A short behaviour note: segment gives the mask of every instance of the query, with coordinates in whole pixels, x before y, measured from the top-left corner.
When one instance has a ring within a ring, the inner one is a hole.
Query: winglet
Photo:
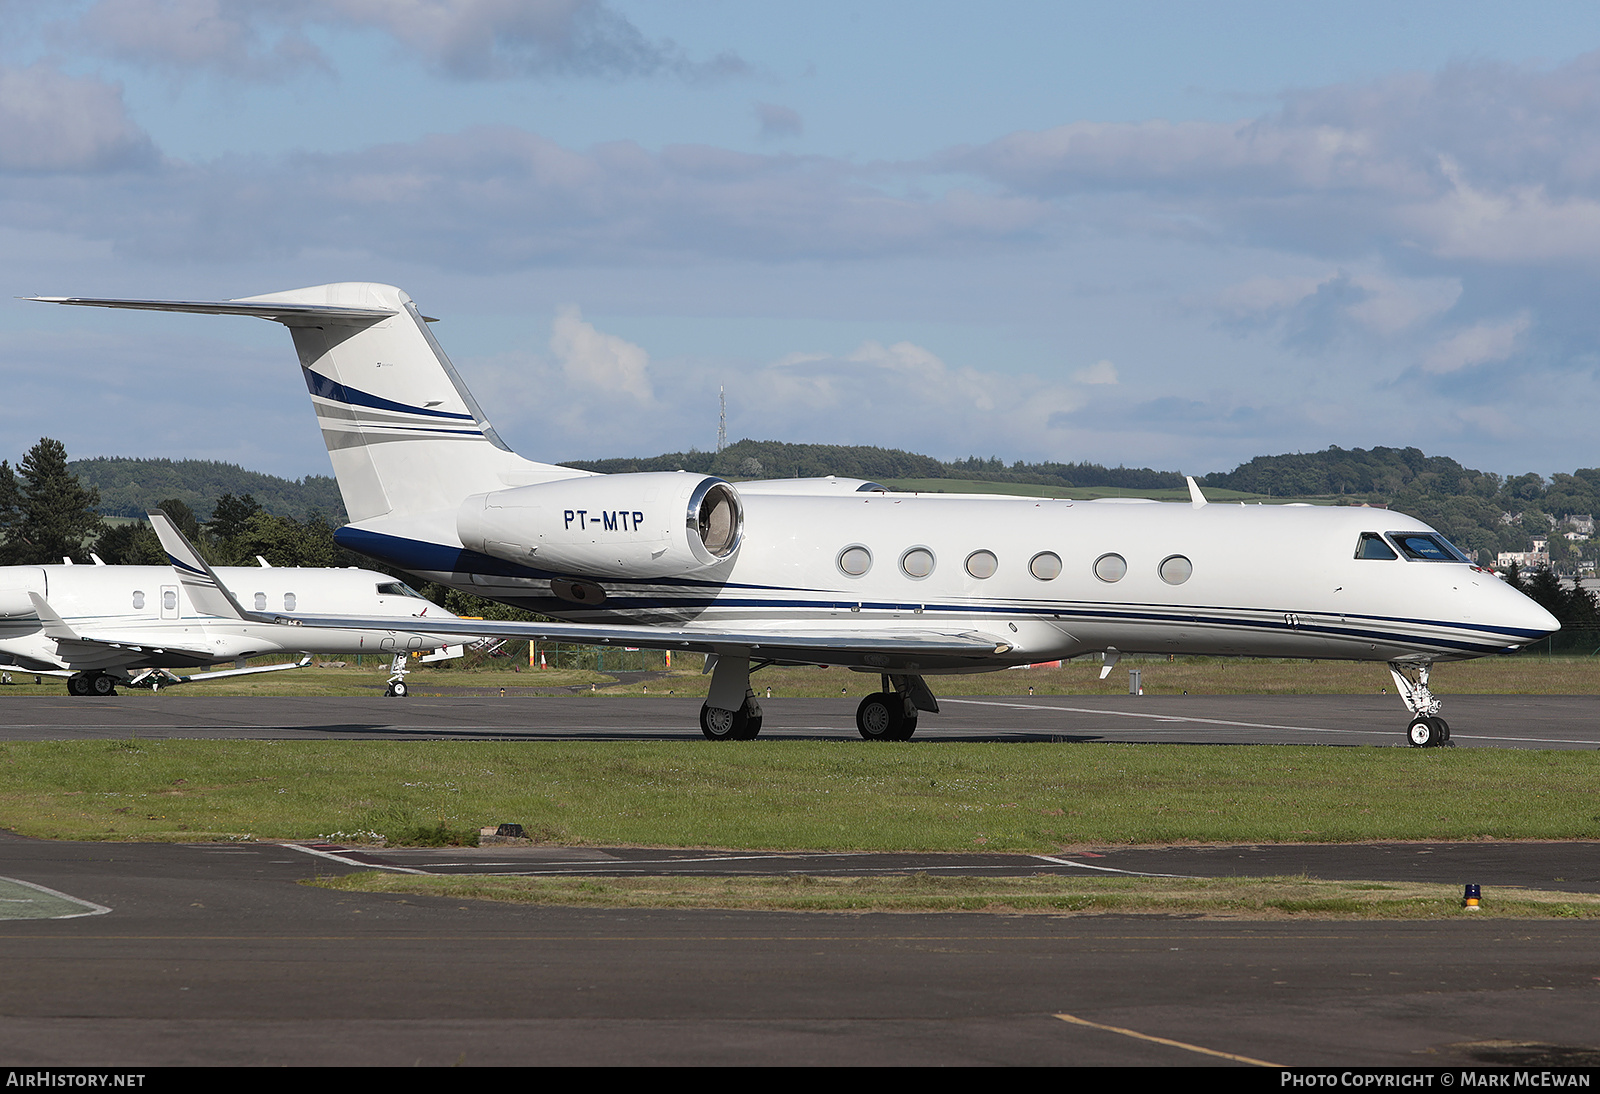
[[[199,611],[206,615],[241,620],[249,618],[232,594],[220,581],[214,572],[163,510],[156,509],[146,513],[175,572],[186,589],[190,600]]]
[[[1207,505],[1208,503],[1200,488],[1193,477],[1186,477],[1186,481],[1190,497],[1192,508],[1199,508]]]
[[[43,597],[30,591],[29,595],[38,618],[43,625],[44,634],[50,638],[60,640],[78,640],[79,636],[53,609]]]

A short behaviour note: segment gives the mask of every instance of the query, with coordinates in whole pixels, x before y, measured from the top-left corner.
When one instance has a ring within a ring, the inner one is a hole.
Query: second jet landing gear
[[[1428,685],[1430,667],[1429,663],[1390,662],[1389,667],[1400,696],[1413,716],[1406,727],[1406,738],[1412,747],[1437,747],[1450,745],[1450,726],[1438,713],[1442,703],[1432,695]]]
[[[67,686],[69,694],[76,696],[117,696],[116,686],[117,680],[114,676],[98,672],[80,672],[68,677]]]

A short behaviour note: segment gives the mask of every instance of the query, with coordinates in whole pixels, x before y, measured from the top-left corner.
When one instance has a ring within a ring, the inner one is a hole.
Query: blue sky
[[[934,454],[1226,470],[1258,453],[1407,444],[1491,471],[1547,473],[1600,463],[1590,441],[1600,398],[1600,8],[1576,4],[1065,4],[590,2],[579,0],[98,0],[46,5],[0,0],[0,263],[7,294],[236,297],[346,279],[393,282],[442,320],[435,331],[510,443],[538,460],[642,455],[714,444],[718,385],[726,386],[731,437],[894,446]],[[283,330],[258,321],[58,309],[16,300],[0,308],[1,453],[15,459],[42,434],[61,438],[71,454],[218,458],[281,474],[327,473],[326,459]]]

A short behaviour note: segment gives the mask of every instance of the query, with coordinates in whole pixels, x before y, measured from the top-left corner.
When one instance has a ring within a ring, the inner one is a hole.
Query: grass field
[[[1257,920],[1288,919],[1600,918],[1600,895],[1494,888],[1477,910],[1465,909],[1458,886],[1405,883],[1329,882],[1302,877],[1227,879],[1084,878],[1046,875],[1024,878],[931,877],[825,878],[810,876],[711,878],[697,877],[523,878],[499,876],[443,877],[366,872],[317,881],[317,885],[341,891],[397,893],[530,904],[642,908],[717,908],[818,912],[954,912],[1159,915]]]
[[[703,741],[503,742],[173,740],[16,742],[0,745],[0,827],[45,838],[191,840],[331,838],[415,842],[443,834],[469,839],[482,826],[514,821],[543,841],[568,844],[829,850],[936,850],[1051,851],[1074,846],[1121,844],[1600,838],[1600,752],[1282,747],[1263,748],[1055,743],[912,742],[891,748],[860,741],[770,740],[712,746]]]

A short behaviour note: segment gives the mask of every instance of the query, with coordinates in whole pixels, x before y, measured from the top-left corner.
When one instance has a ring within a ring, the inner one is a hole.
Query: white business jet
[[[389,575],[356,568],[228,567],[221,571],[251,606],[288,620],[305,611],[367,617],[372,624],[358,629],[306,630],[281,623],[212,611],[189,596],[189,568],[175,561],[173,566],[95,565],[12,566],[0,568],[0,663],[26,672],[65,677],[70,695],[115,695],[118,685],[152,688],[304,667],[311,657],[278,665],[245,667],[248,658],[281,653],[373,654],[392,658],[388,694],[405,695],[406,658],[414,651],[459,653],[459,640],[415,631],[424,622],[459,620]],[[229,662],[239,667],[198,673],[185,671]]]
[[[883,688],[860,703],[856,725],[868,739],[907,739],[921,712],[939,709],[926,678],[1102,652],[1102,679],[1124,652],[1319,658],[1387,662],[1410,713],[1406,736],[1417,747],[1443,744],[1450,734],[1428,680],[1433,663],[1513,651],[1559,629],[1550,613],[1472,562],[1424,522],[1392,511],[1362,508],[1210,505],[1192,481],[1187,504],[893,493],[857,479],[740,482],[684,472],[600,475],[523,459],[502,442],[406,293],[382,284],[343,283],[221,302],[38,298],[52,303],[261,317],[289,327],[351,521],[336,541],[419,576],[570,622],[529,624],[464,621],[439,633],[543,638],[705,652],[712,679],[700,727],[712,739],[748,739],[758,734],[763,714],[750,687],[751,664],[829,664],[880,674]],[[371,625],[361,614],[304,616],[243,606],[252,619],[346,628]]]

